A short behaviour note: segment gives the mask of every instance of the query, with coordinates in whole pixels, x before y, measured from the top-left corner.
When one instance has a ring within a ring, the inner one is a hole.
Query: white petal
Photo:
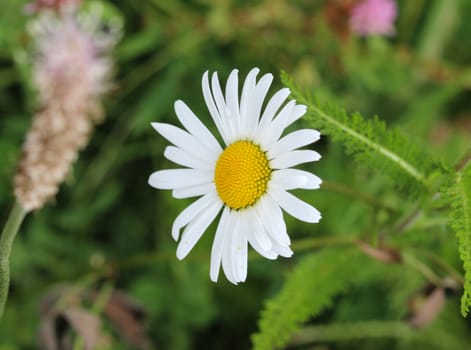
[[[234,69],[230,74],[227,80],[225,94],[226,98],[227,114],[228,112],[226,127],[227,128],[228,140],[225,141],[227,146],[229,141],[231,143],[237,138],[237,132],[240,128],[240,115],[239,110],[238,89],[239,91],[238,82],[238,70]]]
[[[282,172],[287,172],[295,176],[304,176],[307,180],[305,184],[299,187],[299,188],[306,189],[318,189],[322,183],[321,179],[315,175],[307,171],[298,169],[283,169],[277,171]]]
[[[181,228],[185,227],[188,223],[194,219],[199,213],[207,209],[212,203],[215,203],[219,202],[222,206],[222,202],[218,198],[216,193],[209,193],[195,201],[184,209],[176,218],[172,226],[172,236],[176,241],[178,240]]]
[[[215,188],[215,186],[213,182],[209,182],[211,183],[206,183],[201,185],[197,185],[186,187],[174,189],[172,192],[173,197],[178,199],[195,197],[204,195],[208,193],[214,192]]]
[[[259,81],[255,86],[252,92],[248,97],[247,106],[245,110],[246,129],[242,136],[252,139],[257,135],[258,126],[260,118],[261,110],[267,93],[273,80],[273,74],[265,74]]]
[[[253,139],[257,134],[258,129],[258,125],[260,118],[262,106],[266,97],[268,91],[270,87],[273,80],[273,74],[265,74],[261,79],[257,85],[255,93],[253,100],[253,104],[251,108],[251,120],[249,137]]]
[[[273,250],[283,257],[290,257],[293,255],[293,251],[291,250],[289,246],[282,245],[277,243],[274,243],[274,245]]]
[[[173,144],[188,153],[196,157],[200,158],[204,160],[211,160],[216,158],[220,153],[217,149],[210,149],[198,140],[193,136],[187,132],[181,129],[170,124],[162,123],[152,123],[152,125],[156,131]]]
[[[287,233],[286,224],[283,218],[283,214],[280,208],[273,200],[270,196],[265,196],[259,200],[259,205],[255,207],[258,215],[261,219],[263,224],[266,231],[270,236],[273,240],[283,245],[290,245],[290,239]]]
[[[300,164],[319,160],[321,158],[320,154],[314,151],[310,150],[297,150],[281,154],[274,159],[270,161],[270,167],[274,169],[282,169],[292,167]]]
[[[291,114],[289,115],[283,128],[284,129],[296,121],[304,115],[307,111],[307,107],[304,105],[296,105]]]
[[[183,101],[177,100],[174,105],[175,111],[179,120],[186,129],[196,138],[201,142],[205,144],[209,149],[214,149],[219,151],[217,152],[222,152],[221,147],[215,138],[202,122],[200,120]]]
[[[215,235],[213,243],[211,252],[210,267],[210,278],[213,282],[217,282],[218,277],[221,264],[222,256],[224,252],[225,242],[228,236],[227,230],[228,230],[227,224],[228,214],[230,210],[228,207],[224,207]]]
[[[226,86],[225,94],[226,98],[226,104],[233,118],[239,119],[239,110],[238,91],[239,87],[238,86],[238,70],[234,69],[230,74],[227,81]],[[234,123],[237,124],[239,123]]]
[[[248,229],[247,215],[242,215],[242,211],[237,214],[241,214],[239,218],[242,224],[239,230],[234,237],[234,244],[232,245],[233,255],[233,261],[235,262],[234,271],[236,277],[238,282],[245,282],[247,275],[248,249],[247,233]]]
[[[307,109],[305,105],[297,105],[293,104],[292,108],[288,109],[283,108],[268,128],[270,130],[269,137],[264,138],[265,143],[263,145],[266,149],[270,149],[275,142],[279,139],[283,132],[285,128],[304,115]],[[296,101],[290,101],[287,105],[291,104]]]
[[[186,167],[197,169],[205,169],[207,170],[214,169],[215,165],[215,162],[211,162],[205,161],[188,153],[177,147],[173,146],[167,146],[164,152],[164,156],[169,160],[179,165]]]
[[[276,138],[274,139],[278,140],[281,135],[285,128],[286,128],[294,122],[300,118],[306,113],[307,107],[303,105],[295,105],[289,114],[283,115],[280,114],[274,121],[273,125],[271,126],[277,130],[277,134],[275,134]]]
[[[275,260],[278,256],[279,255],[272,250],[273,249],[267,250],[263,249],[260,245],[255,236],[257,234],[249,230],[248,235],[248,240],[251,246],[262,256],[266,258],[271,260]]]
[[[283,88],[275,93],[271,98],[268,103],[260,119],[257,135],[264,132],[266,128],[271,122],[279,109],[289,95],[291,91],[287,88]]]
[[[235,236],[238,232],[239,221],[237,220],[235,211],[230,211],[228,214],[228,219],[226,235],[227,235],[224,244],[222,260],[222,267],[225,274],[227,278],[231,283],[236,284],[238,283],[235,273],[234,267],[235,263],[232,259],[231,248],[235,241]]]
[[[228,110],[222,91],[218,77],[217,71],[212,74],[211,85],[211,89],[213,97],[222,120],[227,120],[228,114]]]
[[[294,169],[283,169],[281,170],[277,170],[273,171],[269,185],[272,187],[278,188],[284,190],[289,190],[293,189],[302,188],[307,182],[307,177],[303,175],[298,173],[293,172],[289,171]]]
[[[222,207],[222,203],[214,202],[203,211],[199,213],[197,217],[193,220],[189,222],[182,235],[182,238],[177,248],[176,255],[178,259],[182,259],[187,256],[187,255],[195,245],[205,231],[208,227],[214,220]]]
[[[269,147],[268,153],[268,157],[272,158],[281,153],[285,153],[312,143],[320,139],[320,135],[319,131],[312,129],[302,129],[293,132],[285,136],[279,140]]]
[[[217,72],[214,72],[212,76],[212,92],[221,120],[224,131],[227,136],[226,145],[234,142],[238,135],[239,123],[238,116],[231,112],[226,104],[219,81],[218,77]]]
[[[258,217],[258,212],[256,208],[251,208],[246,210],[249,222],[249,228],[247,238],[250,244],[258,253],[266,258],[271,259],[276,259],[278,255],[274,252],[272,248],[274,243],[270,237],[267,233],[263,225],[262,220],[263,218]],[[258,206],[261,204],[258,203],[254,206]]]
[[[255,91],[256,83],[256,77],[260,70],[257,68],[253,68],[248,74],[244,82],[241,94],[240,109],[240,115],[241,121],[240,130],[238,130],[239,135],[243,137],[247,137],[251,129],[250,128],[252,115],[251,115],[250,111],[252,99]]]
[[[285,124],[279,120],[286,120],[292,111],[295,106],[295,101],[293,100],[287,103],[281,110],[278,114],[277,117],[262,130],[259,131],[258,139],[263,149],[268,150],[270,145],[279,138],[284,129],[282,126]]]
[[[267,251],[271,250],[272,244],[271,240],[265,231],[262,222],[262,218],[259,218],[256,208],[247,209],[247,213],[249,224],[248,232],[254,232],[254,237],[257,242],[257,244],[261,247],[263,251]]]
[[[269,193],[276,201],[282,209],[292,216],[302,221],[312,223],[317,223],[321,219],[321,215],[319,211],[310,205],[291,194],[285,191],[273,189]]]
[[[227,145],[228,136],[227,132],[224,121],[223,121],[215,104],[212,93],[210,88],[208,74],[207,70],[203,75],[202,82],[202,86],[203,96],[211,116],[221,136]]]
[[[213,181],[213,172],[207,170],[185,169],[168,169],[164,170],[157,171],[151,174],[148,181],[149,185],[155,188],[162,189],[173,189],[186,187],[208,183]]]

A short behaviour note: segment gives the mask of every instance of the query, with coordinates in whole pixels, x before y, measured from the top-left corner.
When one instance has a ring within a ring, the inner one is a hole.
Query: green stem
[[[350,237],[328,237],[312,237],[293,241],[291,248],[296,252],[307,251],[317,248],[332,246],[354,245],[358,239]],[[166,252],[141,254],[117,261],[111,262],[111,266],[117,266],[119,269],[134,268],[141,266],[149,265],[166,261],[171,261],[175,259],[174,253]],[[255,260],[262,259],[262,256],[252,250],[249,253],[249,260]],[[198,256],[193,255],[187,258],[193,261],[205,261],[206,257],[202,255]]]
[[[332,246],[354,245],[358,241],[357,237],[350,237],[329,236],[325,237],[312,237],[301,239],[293,240],[291,248],[298,252],[311,250],[316,248]]]
[[[365,203],[375,208],[387,210],[389,212],[393,214],[397,213],[397,209],[387,204],[381,202],[375,198],[361,192],[355,190],[348,186],[343,184],[330,181],[323,181],[321,188],[342,194],[349,197],[356,199]]]
[[[451,334],[439,328],[426,328],[418,330],[401,321],[367,321],[347,323],[335,323],[327,325],[314,325],[305,327],[294,334],[288,348],[297,348],[301,346],[305,347],[309,344],[314,348],[313,344],[329,342],[351,342],[355,340],[377,339],[379,338],[402,339],[409,342],[428,345],[434,348],[459,349],[466,348],[462,341],[458,339]]]
[[[422,253],[433,263],[438,267],[449,274],[459,285],[463,285],[465,281],[463,275],[445,261],[439,256],[433,252],[423,248],[416,248],[415,250]]]
[[[8,296],[10,277],[9,264],[11,249],[13,242],[23,220],[27,212],[20,205],[17,201],[11,211],[8,219],[5,225],[0,238],[0,321],[2,317]]]
[[[402,255],[404,263],[410,266],[419,272],[431,283],[436,286],[442,286],[442,280],[431,268],[411,254],[411,253],[403,251]]]
[[[468,152],[460,161],[455,167],[456,171],[462,171],[471,161],[471,152]]]

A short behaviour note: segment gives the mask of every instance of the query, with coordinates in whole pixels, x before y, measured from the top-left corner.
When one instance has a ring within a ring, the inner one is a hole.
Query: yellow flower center
[[[215,169],[215,182],[217,191],[220,197],[226,205],[233,209],[238,209],[245,208],[254,204],[266,191],[271,174],[272,169],[269,167],[269,163],[265,153],[256,145],[248,141],[237,141],[226,148],[222,153],[217,161]]]

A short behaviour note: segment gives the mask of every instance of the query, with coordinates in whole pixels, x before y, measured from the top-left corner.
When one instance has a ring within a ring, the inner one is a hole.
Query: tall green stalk
[[[10,278],[9,263],[11,250],[13,242],[23,220],[27,212],[22,207],[18,202],[15,202],[1,235],[0,240],[0,321],[3,316],[5,306],[8,296]]]

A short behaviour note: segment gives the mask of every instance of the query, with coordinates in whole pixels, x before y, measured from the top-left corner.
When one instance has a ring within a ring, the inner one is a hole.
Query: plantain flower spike
[[[109,53],[118,40],[120,32],[119,26],[106,26],[102,23],[100,7],[92,7],[85,13],[78,13],[74,7],[66,7],[70,10],[56,11],[41,11],[29,28],[35,48],[34,62],[32,66],[33,72],[33,83],[38,92],[38,110],[33,119],[31,128],[24,142],[20,162],[14,178],[14,192],[17,200],[26,211],[37,210],[56,195],[60,185],[67,176],[73,163],[77,158],[79,151],[87,145],[95,124],[103,118],[101,99],[111,86],[112,59]]]

